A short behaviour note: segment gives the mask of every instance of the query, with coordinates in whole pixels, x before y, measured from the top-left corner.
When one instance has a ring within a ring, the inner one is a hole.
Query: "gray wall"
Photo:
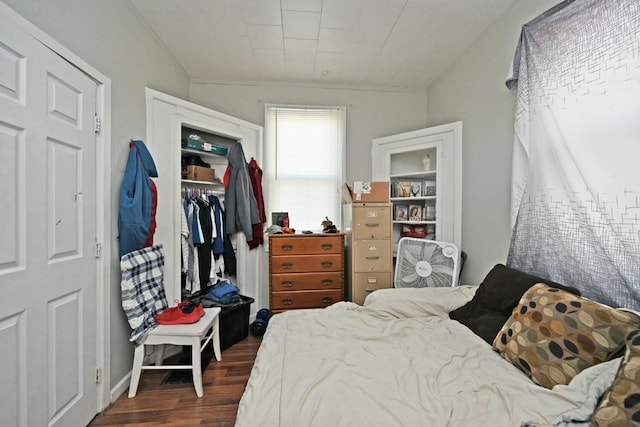
[[[106,284],[110,290],[110,342],[112,358],[110,368],[111,389],[132,369],[133,347],[128,340],[131,330],[121,307],[120,292],[120,275],[117,236],[117,222],[119,202],[119,191],[128,154],[128,144],[131,139],[144,139],[146,130],[146,111],[144,90],[146,86],[183,98],[188,96],[188,77],[172,57],[159,47],[146,28],[138,21],[125,1],[70,0],[41,1],[37,0],[5,0],[6,4],[103,74],[111,79],[112,91],[111,162],[112,166],[111,197],[111,214],[112,242],[111,267],[112,283]]]
[[[510,192],[515,96],[504,85],[519,37],[522,25],[556,4],[559,0],[541,0],[537,1],[517,0],[457,61],[454,65],[428,88],[427,120],[429,126],[460,120],[463,122],[463,152],[462,249],[469,254],[460,281],[465,284],[479,284],[494,264],[506,262],[510,240]]]
[[[111,388],[131,370],[133,350],[127,339],[130,331],[120,305],[117,230],[118,197],[130,139],[144,139],[146,124],[144,90],[145,86],[204,105],[218,111],[261,125],[264,120],[264,103],[281,103],[347,106],[347,181],[371,177],[371,139],[457,120],[463,120],[463,248],[470,256],[463,275],[463,283],[478,284],[494,263],[505,262],[509,243],[509,196],[514,98],[503,85],[522,25],[559,1],[540,0],[536,2],[519,0],[427,91],[401,91],[266,85],[191,84],[182,69],[154,40],[147,29],[138,21],[126,1],[82,0],[5,0],[7,4],[102,73],[112,80],[112,136],[111,159],[113,170],[111,186],[112,268],[110,327],[110,342],[112,358],[110,370]]]
[[[338,105],[347,107],[347,126],[346,181],[371,179],[371,139],[426,127],[426,92],[420,91],[386,90],[306,87],[291,85],[240,85],[205,83],[191,83],[190,101],[259,125],[264,125],[264,104]],[[312,160],[312,153],[307,153],[306,158]]]

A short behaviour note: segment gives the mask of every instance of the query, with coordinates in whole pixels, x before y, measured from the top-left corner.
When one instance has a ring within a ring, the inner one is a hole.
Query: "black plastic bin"
[[[223,351],[238,342],[248,337],[250,325],[249,319],[250,309],[250,305],[255,301],[251,297],[240,295],[242,302],[230,307],[221,308],[219,326],[221,351]]]

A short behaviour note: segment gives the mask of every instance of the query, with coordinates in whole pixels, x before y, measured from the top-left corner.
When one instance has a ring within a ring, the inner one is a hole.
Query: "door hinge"
[[[95,376],[95,380],[96,384],[102,383],[101,382],[101,370],[100,368],[96,368]]]
[[[101,121],[100,116],[99,118],[97,114],[94,117],[94,131],[95,133],[99,133],[101,130]]]
[[[95,258],[99,259],[100,257],[101,259],[102,251],[102,246],[100,243],[96,243],[95,246]]]

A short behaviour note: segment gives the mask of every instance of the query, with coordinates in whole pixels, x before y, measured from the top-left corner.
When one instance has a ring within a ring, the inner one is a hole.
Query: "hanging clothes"
[[[189,236],[187,240],[188,250],[187,259],[187,263],[184,280],[184,284],[183,288],[190,293],[195,292],[199,290],[199,277],[197,244],[194,243],[194,222],[198,222],[197,215],[197,206],[192,199],[184,200],[184,206],[187,223],[187,228],[189,231]],[[195,229],[199,229],[197,225]]]
[[[255,159],[252,157],[248,165],[249,171],[249,175],[251,182],[255,198],[256,198],[259,214],[260,221],[264,224],[266,221],[266,213],[264,203],[262,184],[263,172]]]
[[[254,196],[256,200],[260,219],[260,223],[256,224],[252,224],[252,240],[248,243],[250,248],[251,248],[264,244],[264,232],[263,225],[266,221],[266,215],[265,211],[262,187],[262,170],[255,159],[253,157],[248,165],[249,175]]]
[[[189,242],[191,234],[189,228],[187,220],[187,210],[185,204],[183,204],[180,209],[181,213],[181,228],[180,232],[181,248],[181,272],[186,273],[188,269],[189,257]]]
[[[202,242],[197,246],[198,256],[199,282],[199,289],[206,289],[208,286],[211,274],[212,266],[212,255],[213,227],[211,215],[211,208],[209,204],[199,199],[196,202],[199,208],[198,219],[202,233]]]
[[[224,231],[222,209],[220,201],[218,197],[214,195],[209,195],[209,201],[213,209],[213,214],[215,226],[215,236],[213,242],[213,246],[212,251],[215,257],[221,255],[224,251]]]
[[[130,141],[130,150],[120,193],[120,202],[118,222],[119,236],[119,252],[121,257],[129,252],[152,245],[156,225],[155,220],[155,214],[157,207],[157,189],[150,177],[158,177],[156,166],[150,153],[142,140]]]
[[[233,234],[239,232],[243,232],[249,242],[253,240],[253,224],[260,224],[260,216],[257,203],[250,180],[248,170],[248,166],[241,143],[236,143],[230,146],[227,157],[229,164],[226,173],[225,199],[226,219],[225,227],[227,234]]]
[[[224,233],[224,249],[223,253],[224,263],[224,272],[229,276],[235,276],[237,267],[235,249],[231,240],[231,234],[227,233]],[[227,219],[226,211],[222,210],[224,224],[227,224],[226,217]]]

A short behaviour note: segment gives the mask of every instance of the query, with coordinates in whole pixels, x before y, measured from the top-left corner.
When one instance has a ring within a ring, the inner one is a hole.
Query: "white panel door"
[[[96,156],[94,118],[96,107],[96,84],[91,79],[6,19],[0,16],[0,343],[0,426],[85,426],[97,411],[97,388],[95,376],[97,362],[96,269],[97,265],[94,250],[96,235],[95,162]]]

